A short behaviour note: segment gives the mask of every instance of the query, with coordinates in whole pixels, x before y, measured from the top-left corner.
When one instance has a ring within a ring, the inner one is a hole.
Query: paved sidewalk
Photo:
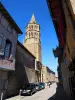
[[[56,90],[56,94],[55,94],[50,98],[47,100],[72,100],[72,99],[68,97],[64,90],[61,86],[58,86]]]
[[[16,96],[6,100],[71,100],[66,94],[61,86],[56,87],[58,86],[54,83],[55,84],[52,84],[50,88],[47,86],[46,87],[46,88],[42,90],[37,92],[31,96]]]

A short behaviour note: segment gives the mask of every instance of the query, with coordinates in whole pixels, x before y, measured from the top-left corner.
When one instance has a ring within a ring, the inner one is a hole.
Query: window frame
[[[5,55],[6,53],[6,45],[9,44],[10,44],[10,46],[8,51],[9,53],[8,52],[8,56],[7,58],[4,54],[5,59],[9,59],[11,54],[12,54],[12,44],[10,40],[8,39],[6,40],[5,51]]]
[[[2,35],[0,34],[1,39],[2,37],[2,44],[1,42],[2,46],[4,41],[5,42],[4,46],[5,44],[6,46],[6,38]],[[2,55],[0,51],[0,56],[4,56],[5,52],[5,46],[2,47],[2,48],[4,52],[3,53]],[[3,47],[4,47],[4,48],[3,49]]]

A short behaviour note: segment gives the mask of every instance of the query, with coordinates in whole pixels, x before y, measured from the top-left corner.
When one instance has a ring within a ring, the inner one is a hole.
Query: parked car
[[[44,89],[45,88],[45,84],[46,83],[43,82],[39,83],[39,87],[40,89]]]
[[[22,87],[20,90],[21,91],[20,95],[27,95],[25,94],[30,95],[31,95],[36,92],[36,84],[30,83],[31,84],[27,84],[23,86]]]
[[[36,84],[36,91],[40,90],[39,89],[39,84]]]

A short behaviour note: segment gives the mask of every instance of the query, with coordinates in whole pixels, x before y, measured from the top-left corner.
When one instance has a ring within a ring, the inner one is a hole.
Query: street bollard
[[[3,93],[1,93],[1,100],[3,100]]]

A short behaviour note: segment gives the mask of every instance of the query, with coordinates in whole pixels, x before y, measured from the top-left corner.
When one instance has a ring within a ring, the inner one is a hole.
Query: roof
[[[8,21],[11,25],[17,32],[18,34],[22,34],[23,33],[16,23],[13,19],[8,12],[4,7],[0,1],[0,11],[3,15]]]
[[[45,68],[48,70],[46,71],[55,75],[55,72],[53,71],[48,67]]]
[[[29,49],[27,49],[18,41],[17,40],[17,44],[20,46],[27,52],[33,57],[36,58],[32,53],[27,50]]]
[[[36,23],[35,17],[33,13],[31,20],[30,19],[30,23]]]
[[[61,0],[47,0],[48,7],[51,14],[52,20],[57,34],[58,40],[62,47],[64,46],[64,44],[66,37],[66,33],[65,35],[66,31],[66,23],[65,18],[64,11]]]
[[[55,72],[51,70],[51,73],[55,75]]]

